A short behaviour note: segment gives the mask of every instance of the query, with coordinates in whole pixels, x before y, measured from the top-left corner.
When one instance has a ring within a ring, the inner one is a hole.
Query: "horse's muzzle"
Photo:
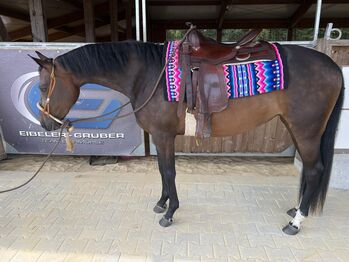
[[[50,118],[44,115],[43,115],[40,120],[41,125],[45,130],[50,131],[56,130],[60,128],[61,126],[61,124],[60,124],[55,121],[54,121]]]

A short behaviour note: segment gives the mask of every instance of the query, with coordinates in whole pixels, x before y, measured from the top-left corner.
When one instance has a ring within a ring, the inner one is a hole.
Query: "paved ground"
[[[349,261],[349,191],[330,189],[328,200],[323,215],[307,219],[300,234],[296,236],[285,236],[280,229],[290,220],[284,212],[295,204],[298,184],[298,178],[291,159],[279,159],[233,158],[177,157],[178,173],[177,182],[181,208],[176,213],[174,226],[163,229],[157,224],[161,216],[153,213],[152,208],[158,198],[160,191],[160,180],[155,159],[151,157],[121,162],[113,165],[92,167],[88,165],[88,159],[80,157],[55,157],[38,177],[27,187],[12,193],[0,195],[0,261],[159,261]],[[40,163],[42,157],[25,156],[16,158],[0,162],[0,189],[17,185],[30,176]]]

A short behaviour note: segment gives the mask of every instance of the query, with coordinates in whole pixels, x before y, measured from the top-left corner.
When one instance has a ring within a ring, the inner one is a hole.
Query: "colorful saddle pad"
[[[221,65],[225,75],[227,95],[232,99],[252,96],[285,89],[284,72],[284,67],[277,44],[273,44],[276,54],[277,59],[272,61],[256,61],[251,63],[229,64]],[[178,41],[171,41],[167,43],[166,61],[170,60],[166,69],[166,90],[165,94],[166,98],[169,102],[179,101],[180,86],[181,80],[181,73],[182,71],[179,65],[179,54]]]

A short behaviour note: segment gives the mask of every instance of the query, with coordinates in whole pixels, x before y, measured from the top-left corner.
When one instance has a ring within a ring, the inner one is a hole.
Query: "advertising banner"
[[[0,48],[0,123],[2,130],[6,153],[48,154],[59,138],[59,131],[47,131],[42,128],[38,120],[40,113],[36,106],[40,96],[38,66],[27,54],[36,56],[34,51],[38,49],[27,46],[16,46],[16,48]],[[74,132],[70,135],[75,144],[73,155],[145,155],[143,132],[136,123],[135,116],[131,115],[125,118],[101,121],[81,122],[76,124]],[[67,119],[76,119],[97,116],[111,111],[128,102],[128,98],[120,93],[101,85],[90,83],[81,87],[79,99],[67,115]],[[54,48],[45,43],[45,49],[39,49],[44,54],[49,57],[55,57],[70,50],[72,46],[65,48]],[[115,117],[120,114],[122,115],[132,111],[132,105],[128,106],[119,111],[107,117]],[[56,154],[71,154],[65,151],[65,139],[62,139],[61,145],[56,149]]]

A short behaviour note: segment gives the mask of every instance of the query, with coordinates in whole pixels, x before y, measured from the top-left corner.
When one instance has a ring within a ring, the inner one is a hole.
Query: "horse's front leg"
[[[166,184],[165,179],[165,175],[164,168],[162,165],[162,161],[161,163],[160,158],[158,158],[158,165],[161,176],[162,184],[162,191],[161,196],[159,200],[155,206],[154,205],[153,211],[156,213],[162,213],[166,211],[167,207],[166,203],[169,198],[168,190]]]
[[[175,165],[174,142],[175,136],[171,134],[163,133],[152,134],[153,139],[157,149],[159,168],[162,176],[163,184],[162,196],[157,204],[157,206],[164,208],[168,196],[169,200],[169,206],[167,212],[159,222],[161,226],[165,227],[170,226],[173,222],[173,216],[175,212],[178,208],[179,204],[175,182],[176,171],[175,170]]]

